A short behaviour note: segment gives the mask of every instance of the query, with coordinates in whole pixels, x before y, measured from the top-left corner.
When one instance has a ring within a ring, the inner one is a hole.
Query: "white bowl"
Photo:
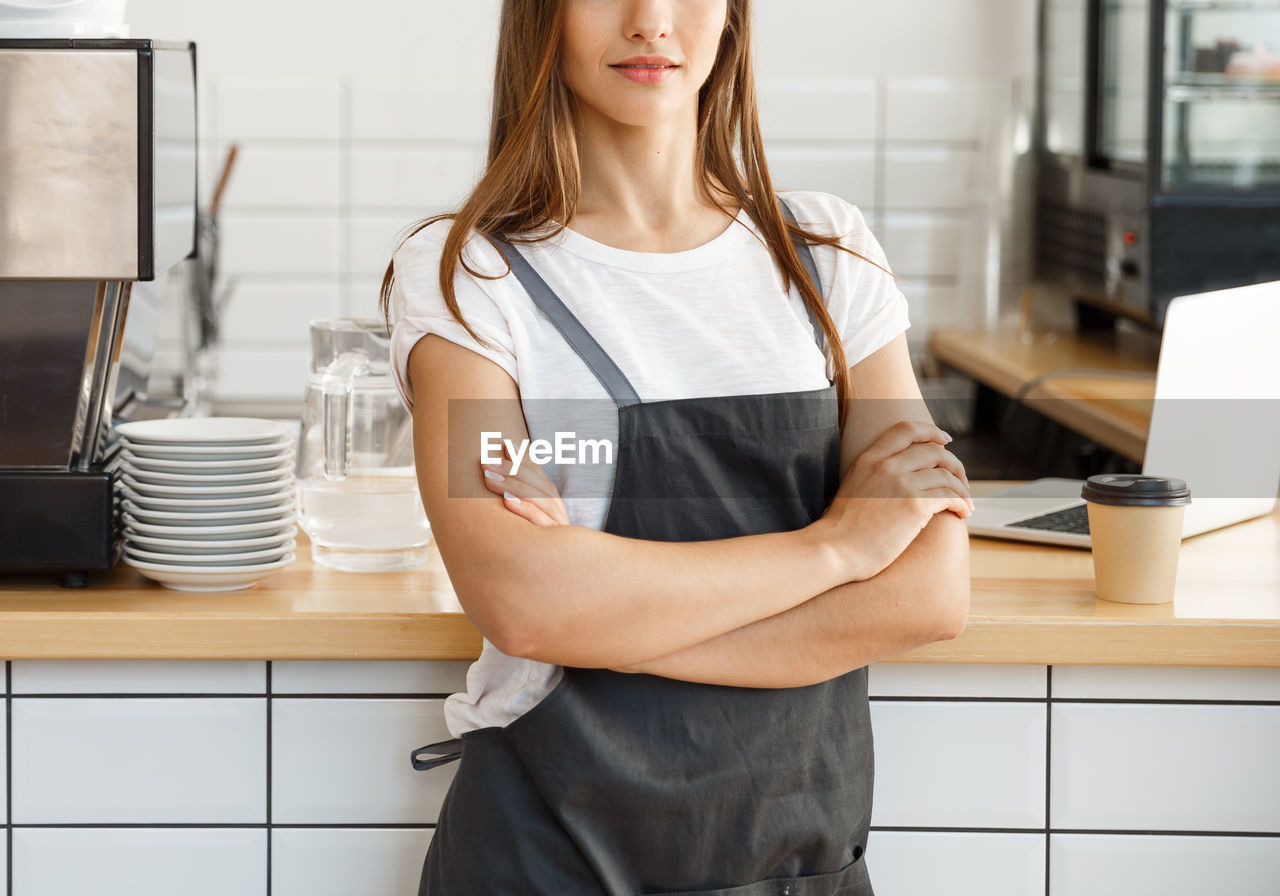
[[[262,496],[279,492],[287,488],[293,488],[295,483],[293,474],[280,475],[272,479],[238,484],[210,484],[197,483],[186,485],[158,484],[138,479],[131,473],[124,473],[121,477],[124,486],[138,495],[156,498],[170,498],[189,497],[203,499],[211,499],[224,496],[229,498]]]
[[[294,542],[287,542],[274,548],[269,548],[256,551],[198,555],[149,551],[126,542],[124,550],[126,559],[169,565],[193,567],[217,567],[262,565],[274,562],[292,551]]]
[[[214,474],[170,472],[161,472],[146,470],[134,466],[122,471],[122,475],[128,476],[140,484],[176,487],[197,487],[204,491],[216,487],[225,487],[234,488],[254,486],[263,483],[283,483],[287,480],[292,480],[294,475],[292,469],[282,472],[275,470],[268,470],[256,472],[232,472],[225,474]]]
[[[258,565],[206,568],[191,567],[169,564],[159,564],[125,558],[126,562],[145,576],[173,590],[193,592],[215,592],[241,590],[251,586],[271,573],[292,563],[295,558],[294,553],[290,553],[274,563]]]
[[[244,509],[257,509],[288,504],[293,501],[295,488],[291,485],[264,495],[248,496],[215,495],[201,498],[189,495],[180,497],[157,497],[139,492],[126,485],[121,485],[119,491],[141,509],[150,511],[191,512],[227,512]]]
[[[228,460],[242,460],[278,457],[286,451],[292,451],[292,440],[286,437],[270,443],[240,446],[214,445],[136,444],[122,437],[123,449],[138,459],[172,460],[186,462],[202,462]]]
[[[132,444],[175,445],[212,444],[231,445],[253,445],[271,443],[290,435],[293,428],[290,424],[265,419],[236,417],[216,418],[176,418],[129,422],[117,426],[115,430]]]
[[[290,551],[296,543],[296,530],[292,527],[286,532],[258,538],[228,538],[212,540],[194,540],[171,537],[167,538],[144,535],[126,528],[124,536],[126,546],[135,545],[149,551],[194,556],[254,551],[281,547]]]
[[[293,538],[296,534],[295,517],[293,513],[280,520],[270,520],[247,524],[198,527],[158,525],[139,520],[126,512],[123,516],[126,538],[136,533],[156,538],[182,540],[198,543],[232,539],[249,539],[283,537]]]
[[[117,456],[118,467],[127,473],[135,469],[174,473],[224,475],[240,472],[249,473],[271,471],[279,474],[293,469],[294,454],[292,450],[279,456],[264,458],[238,459],[197,462],[135,457],[127,448]]]

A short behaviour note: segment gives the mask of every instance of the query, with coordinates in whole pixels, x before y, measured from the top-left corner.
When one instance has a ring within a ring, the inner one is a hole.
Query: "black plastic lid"
[[[1080,494],[1085,500],[1100,504],[1119,506],[1174,506],[1191,504],[1190,492],[1184,481],[1178,479],[1130,474],[1101,474],[1087,478]]]

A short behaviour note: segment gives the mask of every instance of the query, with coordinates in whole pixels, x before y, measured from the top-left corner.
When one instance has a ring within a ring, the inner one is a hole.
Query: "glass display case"
[[[1039,108],[1038,273],[1070,287],[1081,323],[1104,323],[1120,314],[1160,327],[1166,305],[1175,296],[1280,278],[1280,0],[1040,0]]]
[[[1206,0],[1182,0],[1170,3],[1165,22],[1165,74],[1162,190],[1173,192],[1220,191],[1243,192],[1280,188],[1280,54],[1280,0],[1265,2],[1213,2]]]

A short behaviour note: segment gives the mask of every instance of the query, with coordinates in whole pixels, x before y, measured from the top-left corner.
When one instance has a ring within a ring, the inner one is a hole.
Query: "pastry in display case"
[[[1104,325],[1123,315],[1160,328],[1168,302],[1175,296],[1280,279],[1280,83],[1280,0],[1042,0],[1040,8],[1037,257],[1038,276],[1068,286],[1081,326]]]

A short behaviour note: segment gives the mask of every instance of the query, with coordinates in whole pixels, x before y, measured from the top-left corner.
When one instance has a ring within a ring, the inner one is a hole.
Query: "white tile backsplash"
[[[921,896],[925,894],[945,894],[949,896],[1028,896],[1043,890],[1045,839],[1042,834],[1015,834],[993,833],[872,831],[866,859],[876,896]]]
[[[339,829],[286,829],[274,829],[272,836],[271,896],[352,896],[356,894],[406,894],[417,893],[423,862],[433,831],[427,830]]]
[[[335,211],[343,204],[342,166],[346,158],[336,145],[277,146],[243,140],[240,145],[223,202],[225,209],[324,209]]]
[[[296,80],[278,79],[247,80],[223,77],[216,82],[217,136],[223,140],[275,140],[338,141],[343,135],[344,83],[337,79]]]
[[[345,269],[344,221],[336,212],[294,213],[228,211],[220,215],[220,263],[228,277],[259,274],[263,275],[338,274]]]
[[[971,202],[970,185],[972,178],[972,169],[978,154],[974,151],[956,146],[941,148],[898,148],[886,153],[884,163],[884,205],[889,211],[910,210],[962,210]]]
[[[913,327],[908,332],[908,341],[912,343],[922,342],[927,339],[931,328],[961,325],[968,319],[963,293],[954,286],[940,285],[935,282],[924,282],[909,280],[899,284],[908,302],[908,315]]]
[[[489,92],[476,85],[452,85],[435,89],[412,86],[396,86],[355,82],[351,89],[351,138],[355,141],[453,141],[477,145],[487,145],[491,99]]]
[[[1207,894],[1230,894],[1234,896],[1274,896],[1280,888],[1280,838],[1262,837],[1135,836],[1055,834],[1050,837],[1049,892],[1054,896],[1203,896]]]
[[[1280,776],[1276,770],[1276,754],[1280,739],[1280,706],[1168,705],[1138,704],[1062,704],[1053,705],[1051,823],[1056,828],[1077,829],[1180,831],[1263,831],[1280,833]]]
[[[895,662],[874,664],[869,667],[869,694],[873,697],[933,697],[1046,698],[1047,667],[1028,665],[943,664]]]
[[[850,203],[866,210],[876,206],[876,154],[872,149],[850,148],[822,148],[814,147],[798,148],[793,146],[772,144],[767,147],[766,152],[775,187],[781,190],[819,190],[836,194]]]
[[[424,772],[413,770],[410,754],[420,746],[451,738],[443,720],[442,700],[388,699],[296,699],[278,699],[272,702],[272,815],[275,823],[336,824],[346,823],[399,824],[434,823],[453,775],[455,764]]]
[[[402,231],[429,215],[409,212],[390,214],[357,213],[351,216],[350,223],[351,251],[352,255],[351,268],[354,273],[381,276],[385,271],[394,250],[399,245]]]
[[[351,151],[351,203],[356,208],[406,209],[409,216],[425,216],[454,207],[463,200],[482,172],[484,156],[482,146],[471,147],[417,147],[410,149],[381,149],[359,148]]]
[[[991,82],[963,80],[952,78],[929,78],[925,79],[889,79],[886,84],[885,139],[889,141],[948,142],[979,141],[989,108],[996,102],[1006,100],[1007,94],[992,90]]]
[[[33,661],[12,662],[13,693],[18,694],[114,694],[171,693],[188,694],[211,693],[266,694],[265,663],[252,661],[135,660],[89,661]]]
[[[245,278],[236,281],[233,291],[227,299],[222,320],[223,336],[230,345],[250,345],[254,343],[290,341],[309,344],[310,335],[309,324],[312,320],[343,316],[345,307],[341,285],[336,279],[320,277],[293,280]]]
[[[955,277],[959,271],[960,257],[968,222],[962,217],[911,213],[888,213],[885,217],[878,236],[895,273],[903,277]]]
[[[297,693],[327,694],[331,693],[368,694],[388,693],[397,694],[451,694],[465,690],[468,662],[366,661],[277,661],[272,664],[272,692],[276,694]]]
[[[260,823],[266,821],[266,703],[265,699],[182,698],[18,698],[12,702],[12,808],[14,824],[67,823]]]
[[[877,826],[1043,828],[1045,805],[1045,705],[1036,703],[991,703],[874,701],[871,708],[875,743],[876,787],[872,824]]]
[[[293,344],[280,344],[271,348],[220,348],[215,358],[218,371],[218,395],[226,399],[296,401],[300,415],[310,370],[311,356],[307,335],[304,329]]]
[[[65,896],[88,893],[100,896],[265,896],[267,889],[267,833],[265,829],[155,829],[65,828],[43,829],[18,828],[13,831],[13,896]]]
[[[878,105],[877,86],[874,78],[851,80],[810,79],[806,80],[784,80],[758,84],[757,92],[763,136],[768,143],[791,142],[818,143],[860,142],[869,143],[875,140]]]

